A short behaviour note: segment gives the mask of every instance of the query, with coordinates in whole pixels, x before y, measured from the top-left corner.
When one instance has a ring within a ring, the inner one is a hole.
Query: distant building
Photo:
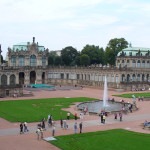
[[[119,52],[116,58],[116,66],[114,67],[98,65],[94,65],[87,67],[68,67],[60,66],[54,67],[48,66],[48,49],[35,42],[35,37],[31,43],[30,42],[15,44],[12,48],[8,48],[8,65],[3,67],[0,63],[0,86],[1,88],[0,95],[10,96],[16,93],[22,93],[18,88],[28,84],[40,84],[44,83],[47,84],[60,85],[58,84],[65,85],[72,85],[94,87],[103,88],[104,84],[104,77],[107,76],[108,86],[110,88],[130,90],[140,90],[149,88],[150,80],[150,48],[130,47],[126,48]],[[61,51],[58,51],[57,55],[61,54]],[[17,88],[10,88],[15,86]]]

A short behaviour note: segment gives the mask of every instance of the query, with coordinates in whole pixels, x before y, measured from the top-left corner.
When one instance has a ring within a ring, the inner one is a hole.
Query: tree
[[[67,46],[69,47],[64,47],[66,48],[62,49],[61,54],[62,60],[65,65],[69,66],[76,63],[74,63],[74,62],[76,58],[79,54],[77,50],[71,46]]]
[[[90,60],[90,63],[93,64],[101,64],[99,63],[104,64],[104,52],[103,48],[99,48],[99,46],[91,45],[87,45],[82,49],[81,54],[81,55],[85,54],[89,56]]]
[[[110,64],[111,65],[115,65],[116,57],[119,52],[123,49],[128,47],[128,42],[123,38],[113,38],[115,39],[111,39],[107,45],[106,50],[105,48],[105,52],[106,62]]]
[[[61,56],[55,56],[54,66],[55,64],[57,66],[62,64]]]
[[[48,57],[48,65],[54,65],[55,59],[55,58],[57,55],[55,51],[50,51]]]
[[[86,66],[90,64],[90,57],[86,54],[84,54],[80,56],[80,64]]]

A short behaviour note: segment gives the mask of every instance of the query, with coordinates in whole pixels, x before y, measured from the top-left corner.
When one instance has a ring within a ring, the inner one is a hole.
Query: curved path
[[[146,120],[150,121],[150,111],[149,107],[150,105],[150,101],[141,101],[136,103],[139,108],[139,110],[132,113],[128,113],[127,115],[123,115],[123,121],[121,122],[118,120],[114,120],[114,116],[113,115],[109,115],[106,119],[106,124],[102,124],[101,125],[99,116],[93,115],[85,115],[83,120],[79,120],[79,118],[76,122],[78,123],[83,122],[83,132],[88,132],[104,130],[119,128],[121,128],[138,132],[148,133],[149,135],[150,131],[150,130],[146,129],[141,129],[143,128],[139,125]],[[43,140],[37,140],[36,134],[35,132],[37,123],[30,123],[28,124],[29,132],[20,135],[19,132],[19,123],[11,123],[1,118],[0,119],[0,149],[3,150],[27,150],[25,149],[32,150],[59,150],[58,148],[54,146]],[[70,90],[64,91],[60,90],[52,91],[33,91],[34,97],[18,98],[11,98],[3,99],[5,98],[0,99],[1,100],[31,99],[36,98],[43,98],[64,97],[91,97],[95,98],[102,99],[103,91],[104,90],[96,89],[85,88],[81,90]],[[61,129],[60,126],[59,121],[56,121],[56,136],[61,135],[73,134],[73,125],[76,121],[73,119],[68,121],[67,122],[69,126],[70,127],[66,130]],[[47,126],[46,127],[46,131],[44,131],[44,137],[50,137],[52,134],[52,129]],[[73,113],[74,114],[76,110],[74,105],[71,106],[71,107],[66,110],[69,111]],[[109,98],[113,98],[112,97],[111,95],[116,94],[121,94],[114,91],[109,91]],[[127,102],[131,100],[129,99],[123,99]],[[120,101],[120,98],[116,98],[114,99]]]

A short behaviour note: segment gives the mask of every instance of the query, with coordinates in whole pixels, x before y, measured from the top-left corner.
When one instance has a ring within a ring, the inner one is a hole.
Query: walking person
[[[114,119],[117,120],[117,113],[114,114]]]
[[[42,129],[45,129],[45,118],[43,118],[42,121]]]
[[[75,123],[74,126],[74,132],[76,135],[77,131],[77,123]]]
[[[105,121],[106,117],[107,116],[103,115],[103,124],[105,124]]]
[[[24,133],[23,132],[23,123],[20,123],[20,134]]]
[[[70,120],[70,112],[68,112],[67,115],[67,120]]]
[[[27,122],[24,122],[24,132],[28,132],[29,131],[27,127]]]
[[[82,126],[83,128],[82,121],[79,125],[80,133],[82,133]]]
[[[62,129],[63,127],[63,121],[64,120],[60,119],[60,125]]]
[[[121,112],[119,113],[120,121],[122,121],[122,113]]]
[[[63,120],[63,124],[65,131],[67,128],[67,124],[66,120]]]
[[[52,131],[52,136],[55,136],[55,132],[56,128],[54,125]]]
[[[37,140],[40,140],[40,131],[39,127],[36,131],[37,136]]]
[[[74,116],[75,120],[77,120],[77,113],[75,113]]]
[[[101,112],[99,116],[101,117],[101,123],[103,123],[103,113]]]

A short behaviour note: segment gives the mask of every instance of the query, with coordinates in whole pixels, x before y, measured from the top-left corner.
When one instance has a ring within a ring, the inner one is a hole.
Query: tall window
[[[7,85],[7,76],[6,75],[2,75],[1,78],[1,85]]]
[[[10,78],[10,85],[15,85],[16,81],[16,79],[15,75],[11,75]]]
[[[25,64],[24,60],[25,60],[23,55],[19,56],[19,66],[24,66],[25,65],[24,62]]]
[[[131,61],[127,60],[127,67],[130,67],[130,62]]]
[[[142,80],[140,78],[140,74],[138,74],[137,77],[137,81],[138,81]]]
[[[42,66],[46,66],[46,56],[42,56]]]
[[[126,81],[125,80],[125,76],[126,75],[122,74],[122,82]]]
[[[142,64],[142,68],[145,68],[145,61],[143,59]]]
[[[136,61],[134,60],[132,60],[132,68],[135,68],[136,66]]]
[[[127,82],[130,82],[130,75],[128,73],[127,78]]]
[[[11,64],[12,66],[16,66],[16,56],[11,56]]]
[[[141,63],[139,59],[137,62],[137,68],[140,68],[141,67]]]
[[[30,58],[30,66],[36,66],[36,56],[35,55],[31,55]]]
[[[132,81],[136,81],[136,77],[134,73],[132,76]]]
[[[125,66],[124,61],[123,59],[122,61],[122,67],[124,67]]]

